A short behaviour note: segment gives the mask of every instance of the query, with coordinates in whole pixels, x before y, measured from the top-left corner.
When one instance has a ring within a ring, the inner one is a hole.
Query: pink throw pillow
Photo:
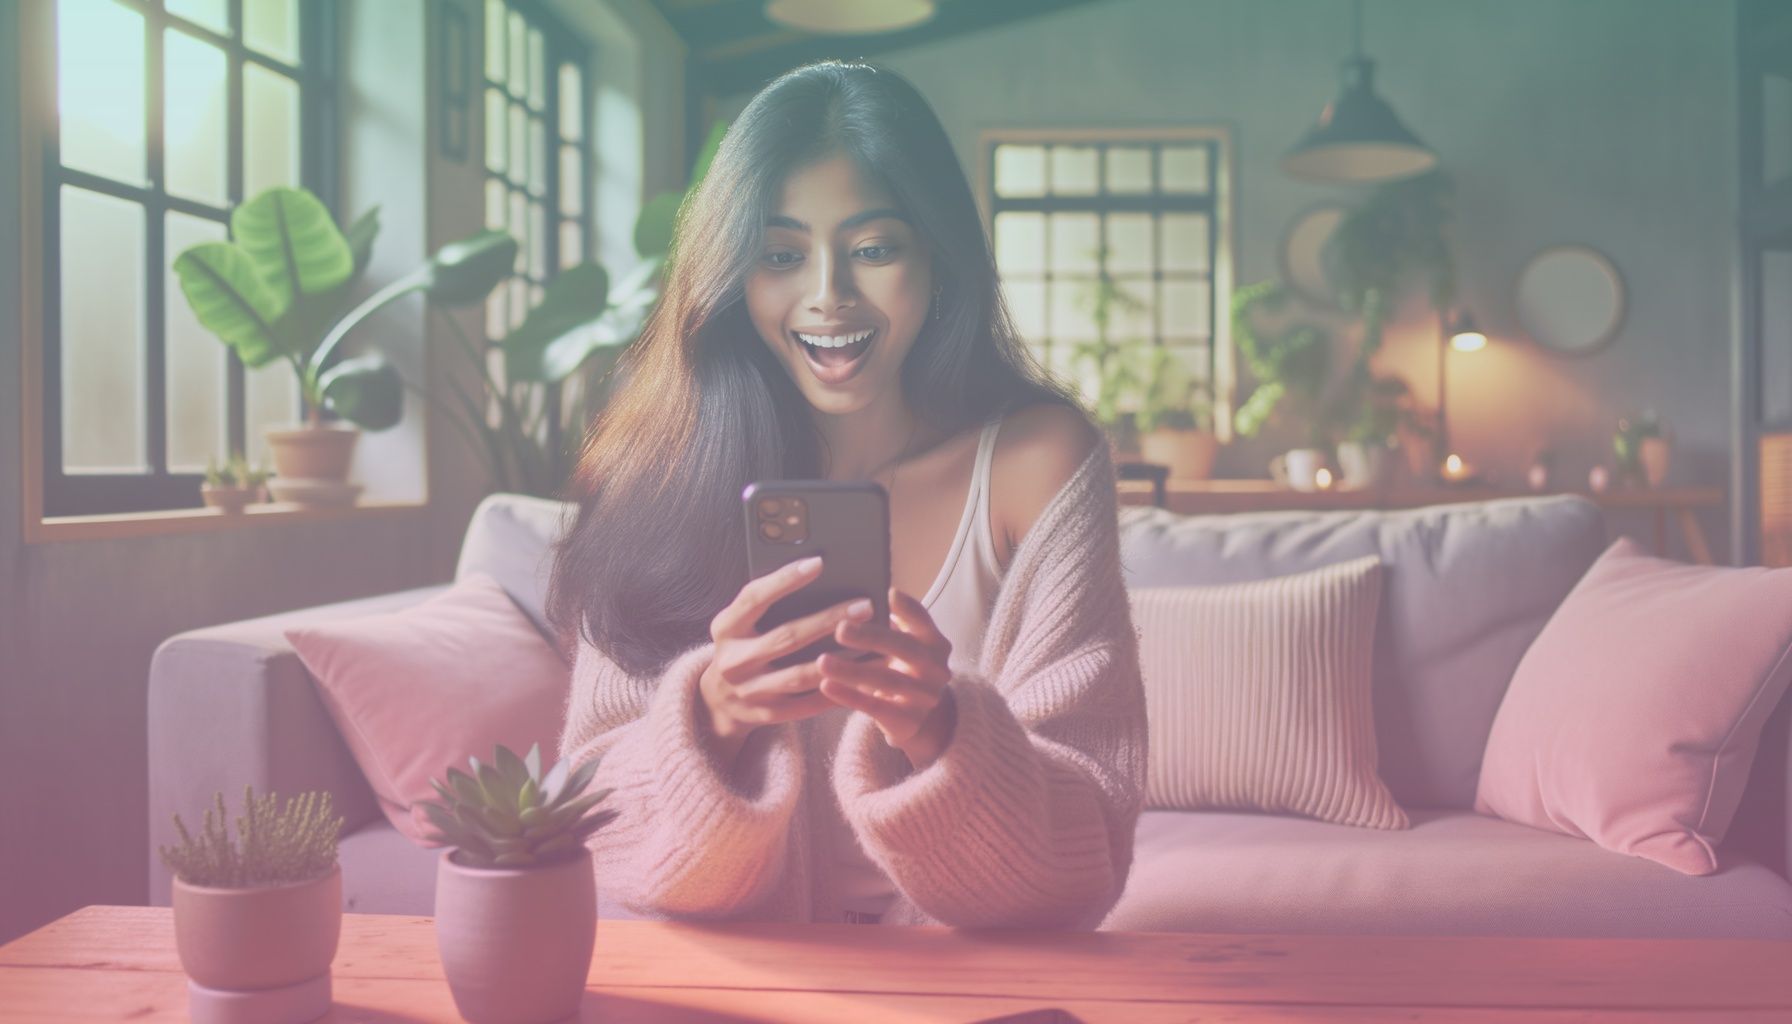
[[[555,761],[560,722],[571,679],[568,667],[494,578],[474,573],[419,604],[398,611],[289,629],[284,634],[316,681],[319,694],[392,825],[419,845],[432,846],[423,837],[433,830],[416,805],[422,800],[439,798],[429,782],[453,766],[466,770],[469,755],[488,761],[499,742],[521,755],[539,742],[544,766]]]
[[[1521,660],[1492,725],[1478,782],[1475,811],[1533,827],[1588,838],[1607,849],[1652,860],[1690,876],[1717,871],[1717,850],[1741,800],[1765,720],[1788,687],[1792,661],[1792,569],[1694,566],[1648,555],[1627,537],[1611,544],[1564,600]]]

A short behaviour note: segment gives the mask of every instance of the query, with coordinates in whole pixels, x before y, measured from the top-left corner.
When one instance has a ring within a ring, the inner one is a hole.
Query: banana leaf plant
[[[422,291],[432,305],[454,308],[477,304],[510,273],[516,257],[516,241],[503,232],[487,231],[443,247],[418,269],[384,287],[346,313],[352,288],[366,268],[379,227],[377,205],[342,232],[318,197],[303,188],[274,187],[238,206],[231,214],[231,241],[202,242],[179,253],[172,266],[198,322],[232,348],[247,368],[258,368],[281,358],[290,362],[297,376],[311,426],[320,426],[325,408],[369,431],[389,429],[401,419],[403,382],[397,370],[377,350],[350,358],[337,358],[344,336],[382,307],[410,292]]]
[[[639,261],[615,281],[601,264],[587,262],[562,270],[544,289],[542,299],[513,331],[491,342],[502,352],[503,384],[491,375],[477,347],[455,317],[444,318],[478,373],[484,393],[472,394],[448,376],[454,404],[443,403],[484,460],[492,483],[497,489],[546,497],[558,496],[573,467],[582,430],[603,406],[614,383],[611,372],[638,335],[661,296],[666,272],[672,259],[677,217],[705,176],[727,130],[727,121],[714,121],[684,189],[661,192],[644,205],[634,225],[633,240]],[[577,374],[585,381],[580,408],[572,411],[574,428],[561,438],[547,428],[548,402],[528,400],[532,391],[559,387]],[[496,423],[486,414],[495,405]]]

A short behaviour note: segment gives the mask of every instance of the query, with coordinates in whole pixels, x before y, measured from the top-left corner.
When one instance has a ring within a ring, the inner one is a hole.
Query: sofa
[[[1584,498],[1561,494],[1400,510],[1188,516],[1132,505],[1120,512],[1123,569],[1130,588],[1243,581],[1285,575],[1376,553],[1386,567],[1374,652],[1373,693],[1379,773],[1412,821],[1408,830],[1358,828],[1284,814],[1146,809],[1137,826],[1135,860],[1124,892],[1103,929],[1202,932],[1757,938],[1792,939],[1792,858],[1788,823],[1792,696],[1769,717],[1740,809],[1721,846],[1719,871],[1695,877],[1570,836],[1480,815],[1472,810],[1480,758],[1505,686],[1530,642],[1608,541],[1600,508]],[[215,792],[329,790],[346,822],[340,847],[346,910],[365,913],[431,914],[436,852],[413,844],[390,826],[282,631],[292,625],[403,608],[447,588],[443,584],[190,631],[166,640],[153,655],[148,693],[149,871],[152,904],[169,903],[170,879],[155,850],[174,841],[170,812],[198,821]],[[563,519],[559,502],[496,494],[480,503],[466,532],[455,575],[489,572],[542,628],[550,542]],[[616,919],[634,916],[602,899],[599,914]]]

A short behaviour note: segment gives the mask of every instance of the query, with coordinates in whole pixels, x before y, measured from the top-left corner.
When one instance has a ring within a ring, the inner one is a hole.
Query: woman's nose
[[[843,304],[841,300],[850,298],[851,286],[847,261],[837,260],[832,253],[823,251],[811,264],[815,269],[815,277],[809,289],[811,305],[818,310],[830,310]]]

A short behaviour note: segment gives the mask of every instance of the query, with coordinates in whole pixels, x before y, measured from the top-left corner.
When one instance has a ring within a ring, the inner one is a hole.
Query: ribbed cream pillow
[[[1382,567],[1378,556],[1366,557],[1275,579],[1221,585],[1149,588],[1130,590],[1148,709],[1147,807],[1186,810],[1225,809],[1288,813],[1340,824],[1383,829],[1406,829],[1410,822],[1379,776],[1371,694],[1373,644],[1380,602]]]

